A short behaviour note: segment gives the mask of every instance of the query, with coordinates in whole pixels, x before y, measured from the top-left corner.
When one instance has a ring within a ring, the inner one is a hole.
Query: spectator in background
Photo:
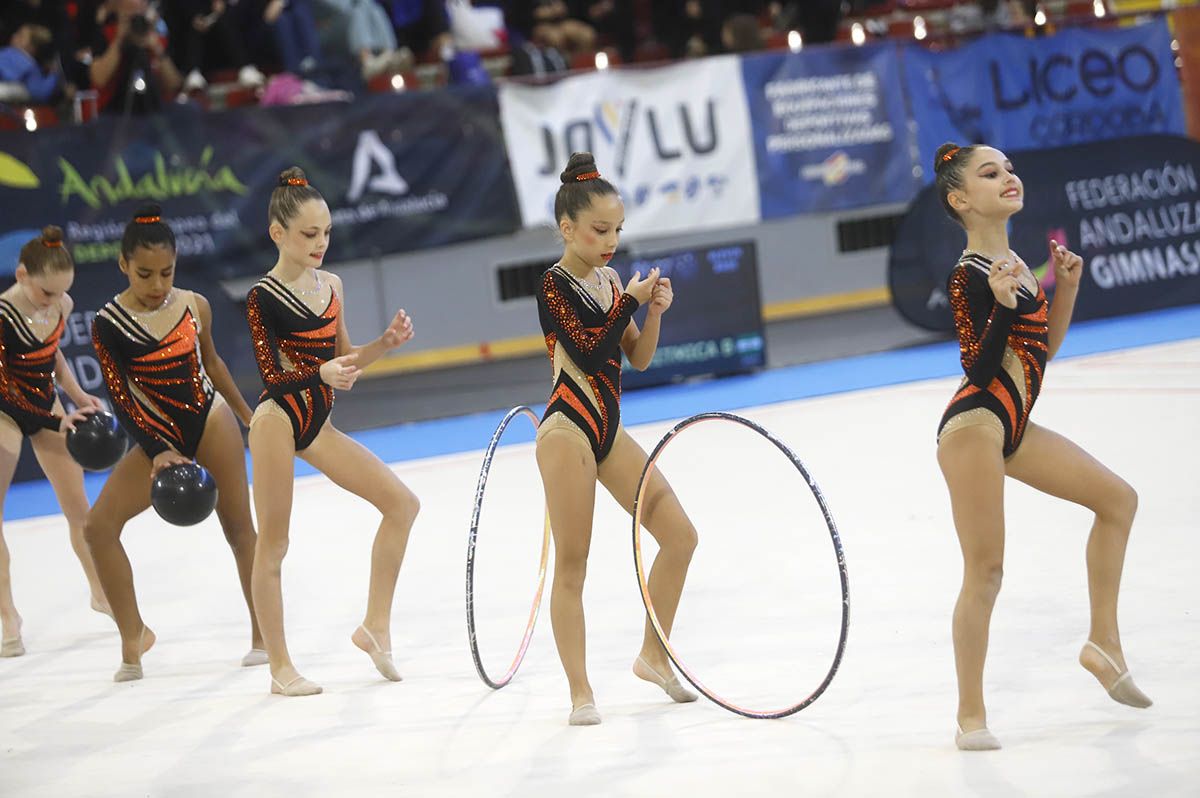
[[[262,15],[263,20],[273,35],[284,70],[297,75],[313,73],[320,64],[320,46],[314,18],[309,0],[266,0]]]
[[[596,42],[596,31],[585,22],[571,18],[569,8],[565,0],[528,0],[524,2],[514,2],[507,17],[511,26],[524,38],[535,42],[541,47],[555,50],[567,57],[594,50]]]
[[[655,30],[674,58],[699,56],[719,52],[721,48],[721,26],[724,19],[722,3],[718,0],[660,0],[653,4]]]
[[[0,7],[0,41],[9,41],[19,28],[25,25],[38,25],[47,29],[51,35],[56,50],[60,53],[70,52],[75,43],[73,27],[64,0],[1,0]]]
[[[514,76],[531,76],[540,78],[568,72],[569,63],[554,41],[547,40],[543,35],[549,30],[549,26],[539,26],[534,28],[529,38],[523,38],[512,50],[512,65],[509,73]]]
[[[841,0],[800,0],[791,5],[791,17],[802,33],[803,39],[806,43],[817,44],[833,42],[836,38],[841,14],[842,4]],[[786,15],[788,10],[781,11],[781,16]]]
[[[80,60],[90,63],[92,46],[100,35],[101,29],[111,12],[109,5],[109,0],[80,0],[74,20],[74,27]]]
[[[28,101],[34,104],[47,104],[59,93],[62,81],[50,31],[41,25],[23,24],[11,37],[9,46],[0,50],[0,83],[18,84],[24,87]]]
[[[722,27],[722,42],[724,51],[731,53],[742,53],[759,51],[763,49],[765,45],[758,17],[750,14],[734,14],[727,18]]]
[[[408,47],[418,58],[431,53],[443,60],[449,60],[454,53],[447,17],[443,0],[379,0],[391,20],[397,43],[401,47]]]
[[[595,32],[611,40],[615,44],[623,61],[632,62],[634,58],[635,44],[635,14],[632,0],[571,0],[569,8],[573,19],[586,25]]]
[[[1027,24],[1031,18],[1026,13],[1022,2],[1018,0],[976,0],[976,2],[957,4],[951,11],[949,21],[950,29],[956,33],[972,33],[1007,29]]]
[[[390,19],[383,6],[375,0],[317,0],[321,5],[339,18],[346,31],[346,40],[349,52],[359,59],[362,77],[366,80],[386,71],[399,72],[412,68],[414,58],[412,50],[399,47]]]
[[[229,68],[238,69],[238,82],[245,86],[262,86],[266,77],[248,60],[241,34],[242,29],[234,15],[240,9],[237,0],[172,0],[167,6],[166,24],[174,32],[172,52],[176,63],[186,76],[183,91],[202,90],[208,85],[203,73],[206,69]]]
[[[67,10],[67,4],[62,0],[0,0],[0,42],[8,42],[20,27],[27,24],[40,25],[49,30],[53,40],[53,47],[62,69],[64,86],[69,92],[73,90],[73,85],[87,85],[87,67],[77,63],[77,52],[81,44],[85,45],[91,41],[81,37]],[[82,0],[94,2],[99,0]]]
[[[165,24],[149,6],[147,0],[110,0],[102,10],[107,10],[104,20],[97,30],[92,47],[93,57],[90,68],[91,85],[98,91],[98,104],[101,112],[132,113],[145,113],[161,110],[163,103],[177,95],[184,80],[167,53],[168,38]]]

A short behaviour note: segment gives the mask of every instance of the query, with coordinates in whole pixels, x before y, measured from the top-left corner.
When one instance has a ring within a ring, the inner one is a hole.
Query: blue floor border
[[[769,370],[753,374],[628,392],[622,399],[622,420],[627,426],[684,417],[706,411],[736,409],[961,374],[956,342],[948,342]],[[463,416],[404,424],[359,432],[352,435],[388,463],[484,449],[505,409]],[[1128,316],[1074,323],[1058,356],[1074,357],[1200,337],[1200,304]],[[5,522],[59,513],[58,504],[49,485],[45,480],[14,484],[5,502]],[[506,434],[505,444],[532,441],[532,427],[519,422]],[[84,484],[90,500],[94,501],[107,475],[87,474]],[[296,476],[311,475],[316,471],[297,459]]]

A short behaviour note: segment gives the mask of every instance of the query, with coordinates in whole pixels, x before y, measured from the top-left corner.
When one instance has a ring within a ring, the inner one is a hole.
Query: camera
[[[149,18],[142,13],[131,18],[129,24],[129,30],[132,36],[139,39],[144,37],[151,32],[152,28]]]

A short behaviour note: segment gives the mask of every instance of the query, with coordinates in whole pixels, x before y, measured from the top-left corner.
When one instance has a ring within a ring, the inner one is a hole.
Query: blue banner
[[[266,271],[278,256],[267,234],[267,207],[281,169],[300,165],[328,202],[334,225],[329,264],[514,232],[519,227],[519,214],[499,123],[495,89],[454,88],[436,92],[372,95],[347,103],[255,108],[206,113],[177,107],[141,120],[105,116],[89,125],[52,128],[34,133],[0,133],[0,273],[15,264],[14,250],[48,224],[60,224],[79,268],[115,264],[121,231],[139,203],[158,202],[176,233],[189,272],[217,280]]]
[[[1135,27],[1110,30],[1072,29],[1054,36],[1031,39],[1012,34],[992,34],[954,51],[932,52],[911,44],[903,52],[904,74],[918,128],[919,158],[928,181],[935,151],[943,142],[985,143],[1003,150],[1058,147],[1108,139],[1156,133],[1185,134],[1185,119],[1166,19]]]
[[[1178,136],[1149,136],[1011,153],[1014,168],[1024,181],[1026,204],[1011,222],[1010,246],[1023,258],[1050,295],[1054,292],[1055,274],[1050,265],[1050,241],[1066,246],[1084,258],[1084,269],[1074,310],[1076,320],[1143,312],[1178,305],[1200,303],[1200,142]],[[913,202],[897,233],[889,258],[889,283],[895,307],[910,322],[932,330],[953,330],[953,320],[945,285],[967,241],[963,230],[948,219],[932,185]]]
[[[895,44],[882,44],[863,47],[819,47],[796,53],[774,53],[743,57],[742,64],[755,147],[763,219],[909,200],[920,186],[913,174],[909,130]]]

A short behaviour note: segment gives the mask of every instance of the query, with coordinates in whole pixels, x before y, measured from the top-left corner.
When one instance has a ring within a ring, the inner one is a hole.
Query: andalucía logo
[[[59,192],[63,205],[76,197],[94,210],[107,205],[116,205],[127,200],[153,200],[160,201],[209,193],[226,192],[243,196],[249,191],[229,166],[216,166],[213,162],[213,147],[205,147],[196,166],[179,163],[176,157],[169,166],[162,152],[154,152],[153,168],[137,174],[132,172],[122,157],[116,157],[113,167],[115,178],[99,174],[86,179],[82,172],[64,156],[57,161],[63,177]]]
[[[40,187],[40,182],[36,175],[25,163],[4,152],[0,151],[0,186],[22,189],[34,189]]]

